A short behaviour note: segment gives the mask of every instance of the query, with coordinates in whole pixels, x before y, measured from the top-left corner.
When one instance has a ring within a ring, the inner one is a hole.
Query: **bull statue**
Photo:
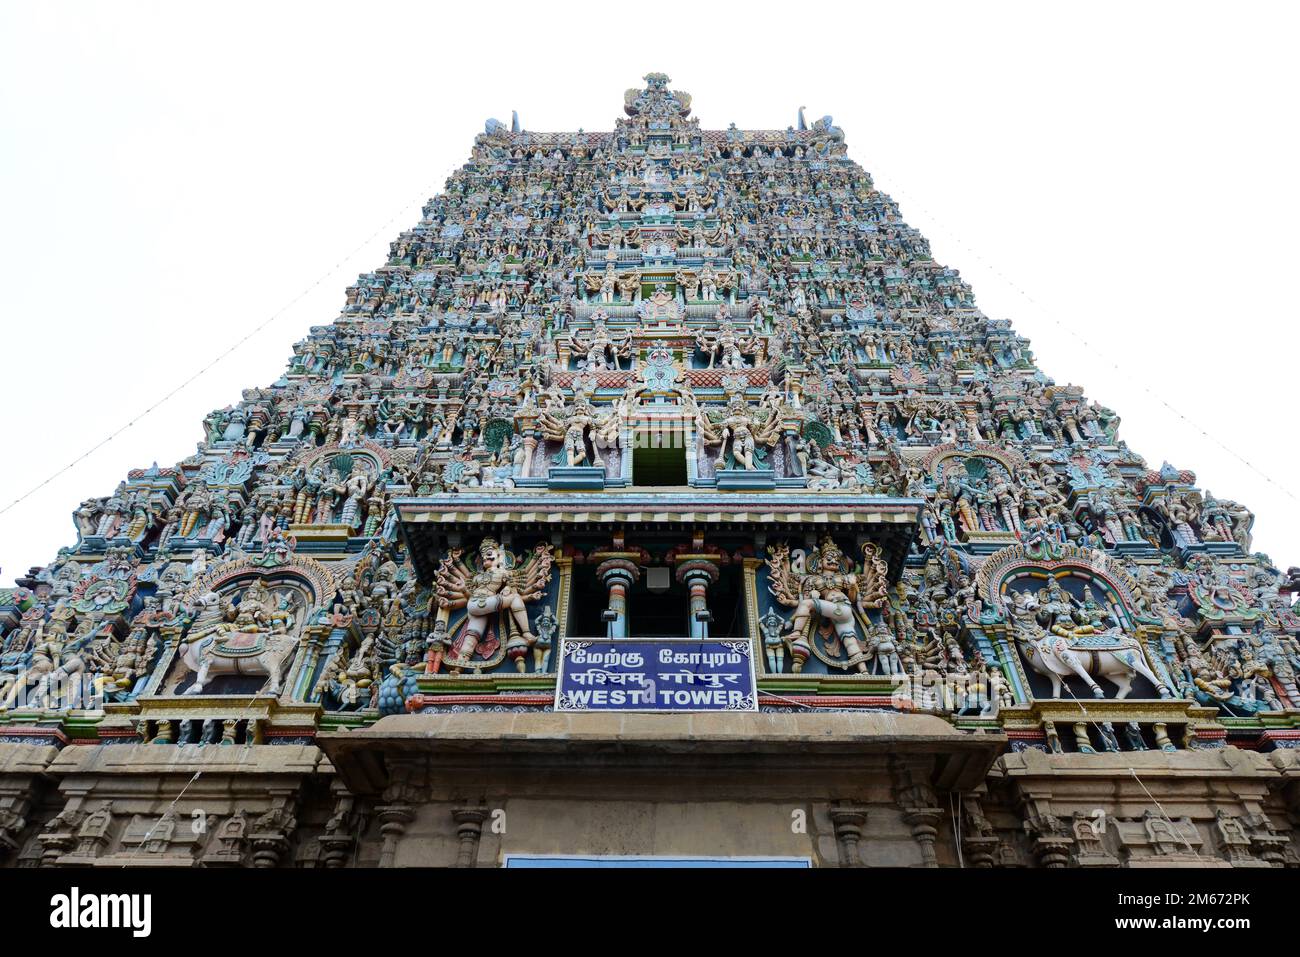
[[[211,593],[200,598],[199,605],[209,609],[220,605],[223,620],[209,626],[202,623],[203,615],[181,644],[179,654],[184,666],[196,676],[184,694],[200,694],[215,675],[263,675],[267,677],[266,694],[280,694],[285,668],[296,647],[291,594],[286,592],[277,602],[260,581],[254,581],[237,605]]]
[[[1019,593],[1011,611],[1014,637],[1028,665],[1051,681],[1053,698],[1060,699],[1064,679],[1075,675],[1085,682],[1095,697],[1102,698],[1106,695],[1093,676],[1103,678],[1117,687],[1116,699],[1124,699],[1129,695],[1133,678],[1140,674],[1153,684],[1162,698],[1172,697],[1171,692],[1148,665],[1138,639],[1126,634],[1108,615],[1103,619],[1111,625],[1102,629],[1086,620],[1078,610],[1053,612],[1049,607],[1042,607],[1033,594]]]

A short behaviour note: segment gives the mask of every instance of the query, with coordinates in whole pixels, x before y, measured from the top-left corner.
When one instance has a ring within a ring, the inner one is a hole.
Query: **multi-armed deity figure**
[[[619,370],[619,355],[629,355],[631,343],[631,335],[626,333],[620,338],[615,339],[607,327],[604,314],[597,313],[593,318],[592,329],[575,332],[572,340],[585,350],[584,370],[597,371],[608,369]]]
[[[466,615],[460,635],[452,637],[447,664],[454,669],[472,667],[474,657],[491,629],[497,630],[493,641],[505,644],[507,656],[515,661],[520,672],[525,666],[524,654],[538,641],[529,622],[527,604],[540,597],[551,576],[552,557],[548,546],[540,545],[519,565],[511,554],[490,537],[480,544],[476,569],[462,561],[463,551],[454,548],[440,565],[436,577],[437,604],[440,608],[450,610],[466,608]]]
[[[869,544],[864,550],[862,571],[856,571],[854,561],[844,554],[830,537],[826,537],[811,555],[794,557],[786,545],[769,546],[767,563],[770,577],[769,590],[779,603],[794,610],[787,627],[794,672],[801,672],[808,659],[814,652],[815,622],[824,622],[833,631],[834,641],[829,651],[832,658],[843,660],[838,666],[866,673],[869,656],[864,648],[864,626],[868,628],[868,610],[881,606],[886,594],[887,573],[877,545]]]
[[[719,468],[750,470],[767,468],[768,449],[778,441],[782,427],[779,400],[771,401],[766,397],[758,409],[750,407],[741,391],[731,392],[724,410],[716,411],[703,407],[688,393],[685,398],[688,412],[694,420],[700,441],[707,447],[719,446],[717,461]]]
[[[561,410],[546,409],[541,412],[538,421],[539,431],[548,439],[561,443],[564,459],[569,468],[585,465],[603,468],[605,464],[601,451],[617,445],[619,424],[616,410],[599,412],[583,392],[577,391],[571,404]]]
[[[696,346],[708,356],[708,367],[713,368],[716,360],[718,366],[727,370],[742,369],[748,367],[744,354],[753,352],[756,346],[756,338],[742,338],[732,321],[726,318],[726,310],[723,306],[719,311],[719,326],[716,331],[705,329],[696,334]]]

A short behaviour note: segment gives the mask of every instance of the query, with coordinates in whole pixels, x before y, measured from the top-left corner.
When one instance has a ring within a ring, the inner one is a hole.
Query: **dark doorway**
[[[645,577],[633,584],[628,593],[629,636],[634,637],[690,637],[689,589],[673,577],[668,591],[651,592],[646,586]],[[719,580],[709,588],[708,605],[712,617],[707,630],[711,638],[738,638],[747,635],[740,571],[738,567],[722,566]]]
[[[633,450],[632,477],[634,486],[686,486],[688,482],[686,451],[684,444],[680,439],[680,433],[673,433],[679,440],[663,446],[637,445]]]
[[[634,637],[670,637],[681,638],[690,636],[688,616],[689,612],[689,592],[686,586],[670,577],[671,587],[666,591],[651,592],[646,586],[644,579],[633,584],[628,595],[629,636]]]
[[[589,638],[605,637],[608,626],[601,616],[608,606],[608,590],[596,577],[594,567],[578,565],[574,568],[572,597],[570,602],[571,618],[567,631],[570,636]]]

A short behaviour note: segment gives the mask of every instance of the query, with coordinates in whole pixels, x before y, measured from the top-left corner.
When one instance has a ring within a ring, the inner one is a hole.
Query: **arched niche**
[[[1006,618],[1008,605],[1016,592],[1039,591],[1053,587],[1052,582],[1080,603],[1087,602],[1089,593],[1093,601],[1104,607],[1127,632],[1133,632],[1137,623],[1137,584],[1125,570],[1114,563],[1102,551],[1071,545],[1054,546],[1050,551],[1020,544],[1000,550],[987,558],[976,575],[977,588],[987,607],[996,609],[1000,618]]]

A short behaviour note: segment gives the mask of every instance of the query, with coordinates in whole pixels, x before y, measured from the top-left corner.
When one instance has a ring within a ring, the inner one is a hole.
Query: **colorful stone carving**
[[[1193,472],[1149,466],[1118,437],[1119,417],[1072,385],[1058,385],[1036,366],[1027,340],[977,307],[972,292],[847,153],[845,136],[829,116],[785,130],[704,129],[664,74],[628,92],[612,132],[540,133],[489,120],[466,163],[390,247],[388,261],[349,286],[338,318],[308,330],[280,380],[206,416],[197,453],[172,467],[134,470],[111,494],[83,500],[73,514],[77,543],[0,595],[0,687],[7,723],[159,697],[270,696],[362,724],[401,708],[435,708],[438,683],[510,677],[545,697],[563,638],[655,632],[746,638],[781,693],[815,701],[825,676],[941,712],[961,728],[980,720],[1014,731],[1016,747],[1075,747],[1041,711],[1088,698],[1089,714],[1122,727],[1091,738],[1090,749],[1164,747],[1178,726],[1183,747],[1222,742],[1215,715],[1262,743],[1300,723],[1300,616],[1291,609],[1297,581],[1251,550],[1252,513],[1197,487]],[[141,720],[160,741],[177,734]]]

